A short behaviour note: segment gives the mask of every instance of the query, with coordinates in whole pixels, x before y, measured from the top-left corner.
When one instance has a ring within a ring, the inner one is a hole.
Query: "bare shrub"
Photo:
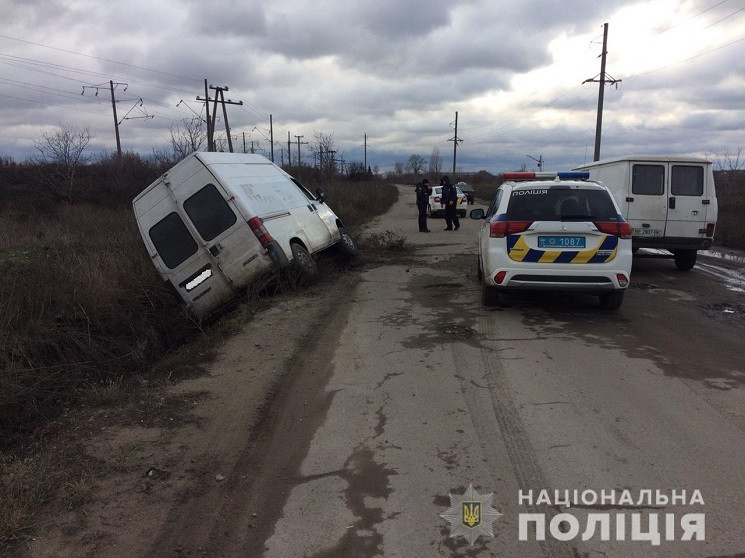
[[[39,167],[39,179],[56,197],[68,201],[73,201],[78,198],[86,185],[81,183],[78,179],[78,174],[81,168],[89,162],[90,158],[86,151],[93,137],[88,127],[79,127],[68,125],[60,125],[57,130],[43,134],[42,138],[33,142],[38,155],[34,161]]]

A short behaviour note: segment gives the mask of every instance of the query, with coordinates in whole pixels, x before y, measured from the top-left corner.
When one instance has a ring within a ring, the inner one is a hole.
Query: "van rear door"
[[[218,267],[212,257],[202,246],[191,223],[184,218],[182,209],[178,206],[165,181],[162,181],[135,202],[137,207],[147,207],[154,202],[152,206],[141,215],[136,216],[149,252],[161,274],[172,283],[193,313],[202,318],[230,300],[236,295],[231,284]]]
[[[668,165],[664,163],[650,162],[637,163],[631,162],[631,191],[626,199],[627,203],[627,219],[630,223],[634,237],[656,238],[665,236],[668,205],[667,187]]]
[[[706,195],[706,169],[702,164],[679,163],[669,163],[668,202],[668,221],[665,235],[669,237],[694,239],[703,235],[698,232],[706,227],[707,210],[709,205],[702,203]]]
[[[196,230],[203,245],[234,289],[239,290],[248,286],[251,281],[271,270],[273,265],[270,258],[264,254],[264,249],[243,217],[235,202],[234,196],[228,194],[208,170],[204,169],[179,186],[176,191],[188,219]]]

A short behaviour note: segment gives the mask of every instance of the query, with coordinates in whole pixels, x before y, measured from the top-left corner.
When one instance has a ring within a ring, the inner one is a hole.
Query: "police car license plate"
[[[581,249],[586,247],[586,239],[582,236],[538,236],[538,247],[541,248],[553,249],[562,248],[576,248]]]

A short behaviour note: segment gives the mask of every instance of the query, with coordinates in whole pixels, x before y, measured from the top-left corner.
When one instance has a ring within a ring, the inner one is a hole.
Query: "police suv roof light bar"
[[[503,176],[505,180],[519,181],[520,180],[550,180],[554,179],[565,180],[589,180],[589,172],[585,171],[569,171],[567,172],[518,172],[504,173]]]

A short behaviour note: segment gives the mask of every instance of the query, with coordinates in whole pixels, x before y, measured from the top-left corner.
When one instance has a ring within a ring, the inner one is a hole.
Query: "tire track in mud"
[[[217,490],[190,489],[181,494],[172,507],[169,519],[162,527],[147,556],[154,558],[165,556],[202,556],[211,558],[225,556],[261,556],[279,518],[293,486],[306,481],[298,473],[316,430],[322,423],[335,394],[325,389],[333,371],[331,360],[339,341],[352,305],[340,303],[338,293],[325,292],[330,301],[326,309],[314,322],[326,326],[311,328],[299,344],[297,351],[288,358],[284,373],[274,392],[267,396],[258,425],[247,425],[245,447]],[[346,291],[350,297],[354,289],[352,284]],[[213,480],[206,478],[202,482]]]

